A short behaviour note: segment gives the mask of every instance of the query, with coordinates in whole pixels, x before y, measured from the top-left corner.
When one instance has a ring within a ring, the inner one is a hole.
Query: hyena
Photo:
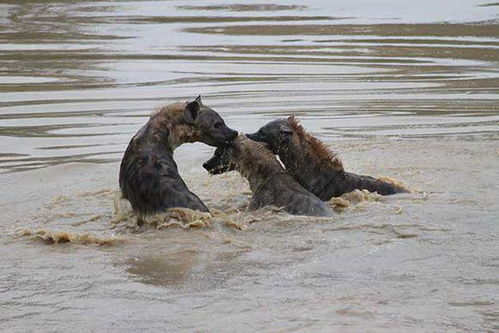
[[[212,174],[219,174],[235,169],[248,180],[252,192],[252,196],[248,209],[253,210],[266,206],[273,206],[280,207],[290,214],[326,217],[334,215],[332,209],[324,202],[298,184],[294,179],[282,166],[276,158],[274,154],[263,145],[248,138],[241,133],[232,143],[225,147],[216,149],[214,156],[202,165]]]
[[[389,195],[397,193],[407,192],[405,189],[369,176],[359,175],[345,171],[341,160],[321,141],[308,133],[304,129],[294,117],[290,116],[289,118],[272,121],[260,128],[256,133],[248,134],[249,139],[266,143],[271,150],[277,155],[294,178],[305,188],[326,202],[332,198],[357,189],[363,189],[383,195]]]
[[[131,140],[126,150],[121,163],[119,178],[119,182],[122,198],[129,200],[134,212],[140,217],[146,216],[164,211],[169,208],[179,207],[208,212],[208,208],[195,194],[190,191],[179,174],[173,155],[174,149],[184,143],[193,142],[201,142],[213,146],[222,146],[233,140],[237,135],[237,131],[230,129],[216,111],[202,104],[200,95],[193,102],[176,103],[163,107],[151,115],[149,120],[135,135]]]

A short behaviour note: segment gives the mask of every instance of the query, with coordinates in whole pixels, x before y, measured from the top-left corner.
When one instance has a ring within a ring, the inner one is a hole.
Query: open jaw
[[[207,170],[210,174],[215,175],[224,173],[230,171],[234,169],[231,164],[230,161],[231,150],[229,146],[221,147],[216,149],[213,156],[203,164],[203,168]]]

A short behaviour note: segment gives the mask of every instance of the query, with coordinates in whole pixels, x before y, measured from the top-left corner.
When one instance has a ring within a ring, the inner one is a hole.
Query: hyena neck
[[[278,154],[281,160],[291,174],[304,188],[317,195],[327,186],[331,179],[335,178],[344,173],[343,167],[340,160],[319,140],[302,130],[301,132],[294,132],[287,144],[281,145]]]
[[[195,127],[184,123],[181,117],[182,114],[178,112],[172,112],[168,108],[153,115],[149,121],[149,132],[151,140],[156,143],[163,145],[167,145],[172,151],[184,143],[189,143],[196,142],[198,139],[197,131]]]
[[[241,150],[234,156],[238,171],[249,181],[250,188],[253,193],[279,173],[286,173],[286,170],[281,166],[272,153],[260,144],[250,141],[251,147],[241,152]]]

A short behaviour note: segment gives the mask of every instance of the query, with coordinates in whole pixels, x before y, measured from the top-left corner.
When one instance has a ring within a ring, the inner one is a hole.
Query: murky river
[[[10,332],[138,332],[190,331],[209,332],[492,332],[499,330],[499,6],[486,0],[452,1],[367,1],[139,1],[6,1],[0,3],[0,331]],[[119,162],[130,138],[147,119],[151,110],[163,104],[195,98],[198,94],[234,128],[249,133],[274,118],[295,113],[305,127],[338,151],[348,171],[395,178],[413,189],[413,193],[388,197],[358,193],[344,197],[334,219],[295,218],[271,209],[250,213],[243,211],[250,197],[246,181],[235,173],[210,177],[200,165],[212,155],[213,148],[200,144],[183,145],[174,154],[188,185],[215,212],[212,220],[191,219],[193,227],[162,224],[138,230],[132,218],[116,218],[113,207]]]

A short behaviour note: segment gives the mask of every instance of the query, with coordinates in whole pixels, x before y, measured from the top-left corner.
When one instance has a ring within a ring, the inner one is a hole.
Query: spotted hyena
[[[262,144],[254,141],[241,134],[229,145],[216,150],[214,156],[208,161],[204,163],[203,167],[213,174],[223,173],[234,169],[240,172],[248,181],[253,194],[249,206],[250,211],[266,206],[274,206],[281,207],[290,214],[327,217],[333,215],[331,208],[324,202],[301,186],[280,164],[273,153]]]
[[[152,114],[149,120],[135,135],[131,140],[126,150],[121,163],[119,178],[119,182],[122,198],[129,200],[134,212],[140,217],[162,212],[169,208],[179,207],[208,212],[208,208],[195,194],[190,191],[179,174],[173,155],[174,149],[184,143],[193,142],[201,142],[213,146],[222,146],[233,140],[237,135],[237,131],[230,129],[218,113],[203,104],[200,96],[193,101],[176,103],[165,106]]]
[[[256,133],[248,134],[249,139],[266,143],[271,150],[277,155],[294,178],[305,188],[316,195],[321,199],[326,201],[332,198],[357,189],[363,189],[383,195],[387,195],[405,192],[408,192],[399,186],[364,175],[359,175],[345,171],[341,160],[321,141],[307,132],[294,117],[272,121],[260,128]]]

